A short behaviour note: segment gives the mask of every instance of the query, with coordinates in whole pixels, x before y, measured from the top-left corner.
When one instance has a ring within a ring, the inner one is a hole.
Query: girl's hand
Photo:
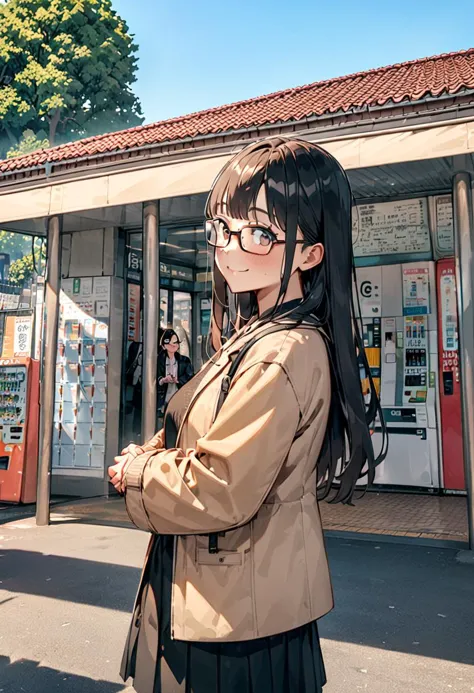
[[[133,459],[134,458],[141,454],[145,453],[144,452],[143,448],[141,446],[131,443],[128,446],[121,451],[121,456],[131,455]]]
[[[108,468],[108,473],[110,478],[110,482],[119,493],[124,493],[125,489],[124,484],[125,472],[130,463],[135,458],[128,455],[118,456],[114,458],[115,464]]]

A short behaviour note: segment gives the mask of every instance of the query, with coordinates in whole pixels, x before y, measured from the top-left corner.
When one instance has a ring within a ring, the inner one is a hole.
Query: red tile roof
[[[282,122],[297,121],[309,117],[348,111],[352,109],[418,100],[429,95],[435,97],[445,94],[454,94],[462,90],[474,89],[474,47],[467,50],[403,63],[315,83],[171,119],[118,132],[92,137],[8,160],[0,163],[0,172],[6,172],[40,166],[48,162],[53,163],[155,145],[164,142]]]

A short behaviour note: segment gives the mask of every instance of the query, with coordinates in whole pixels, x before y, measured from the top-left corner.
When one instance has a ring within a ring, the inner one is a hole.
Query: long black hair
[[[322,264],[302,273],[303,300],[290,313],[284,313],[285,320],[291,319],[295,324],[312,323],[321,330],[327,345],[332,377],[332,396],[327,430],[318,465],[318,498],[328,498],[332,488],[337,488],[330,502],[350,503],[358,480],[367,477],[367,484],[373,483],[376,467],[387,455],[387,439],[382,412],[365,354],[355,313],[352,291],[354,272],[352,244],[352,194],[346,174],[336,159],[320,147],[302,140],[271,137],[247,146],[226,164],[214,182],[206,206],[206,217],[212,218],[224,213],[237,219],[248,220],[260,191],[264,188],[270,221],[285,232],[285,258],[282,269],[280,292],[274,309],[266,319],[279,319],[277,311],[284,298],[291,274],[298,230],[302,232],[305,247],[322,242],[325,251]],[[223,339],[259,313],[254,293],[233,295],[214,261],[211,330],[212,345],[216,350],[222,345]],[[382,448],[377,458],[374,453],[370,430],[374,425],[377,414],[382,427]],[[360,361],[369,379],[370,385],[369,403],[364,404],[359,367]]]

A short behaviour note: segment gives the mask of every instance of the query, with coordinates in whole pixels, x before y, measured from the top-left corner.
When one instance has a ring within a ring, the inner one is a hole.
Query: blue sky
[[[134,88],[142,103],[146,122],[152,122],[296,86],[389,64],[474,46],[472,27],[472,3],[467,0],[448,1],[444,0],[355,0],[290,0],[237,0],[233,3],[216,0],[113,0],[114,7],[127,22],[139,46],[139,73]]]

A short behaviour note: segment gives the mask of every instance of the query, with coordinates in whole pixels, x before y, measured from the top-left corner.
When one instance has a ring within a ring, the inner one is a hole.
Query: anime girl
[[[247,146],[225,166],[213,184],[206,206],[206,236],[214,254],[214,282],[211,333],[215,356],[170,400],[163,429],[143,447],[129,446],[108,471],[115,487],[124,492],[128,512],[135,525],[152,533],[123,660],[122,678],[133,676],[137,693],[251,693],[320,693],[326,681],[316,621],[332,609],[333,599],[318,502],[334,489],[332,501],[350,502],[358,478],[373,480],[375,467],[385,453],[375,458],[368,426],[380,410],[373,383],[367,411],[362,396],[357,356],[363,353],[352,300],[351,192],[346,175],[336,160],[323,149],[304,141],[272,137]]]

